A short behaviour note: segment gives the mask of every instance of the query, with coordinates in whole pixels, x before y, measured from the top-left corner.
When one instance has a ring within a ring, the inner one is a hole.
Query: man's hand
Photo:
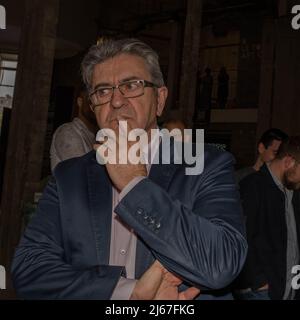
[[[128,183],[136,177],[144,176],[145,178],[147,175],[147,170],[145,165],[139,164],[135,165],[129,164],[114,164],[116,165],[110,164],[106,164],[106,168],[110,178],[115,188],[120,192],[125,188]]]
[[[134,289],[132,294],[130,300],[153,300],[157,292],[159,287],[161,284],[163,276],[166,271],[166,269],[156,260],[152,265],[142,276],[137,282]]]
[[[166,269],[156,260],[151,267],[144,273],[142,277],[138,280],[130,299],[133,300],[192,300],[200,293],[199,289],[192,287],[182,292],[178,293],[178,286],[182,283],[181,279],[171,273]]]
[[[101,143],[94,145],[94,149],[99,153],[100,157],[104,158],[108,156],[108,148],[115,156],[116,164],[108,163],[105,164],[108,173],[116,189],[120,192],[133,178],[141,176],[147,176],[147,172],[146,165],[140,162],[136,164],[135,163],[131,163],[129,153],[131,147],[136,144],[141,147],[140,141],[128,141],[127,136],[127,131],[126,133],[121,125],[118,131],[113,135],[109,137],[109,143],[103,144],[107,147],[106,152],[104,148],[99,148],[101,145]],[[120,136],[122,141],[119,140],[119,132],[120,130]],[[137,159],[139,156],[141,157],[142,155],[137,155]],[[121,163],[118,163],[120,159]],[[130,126],[128,129],[131,130]]]
[[[257,289],[257,291],[266,290],[270,289],[269,288],[269,286],[270,285],[266,284],[265,285]]]
[[[191,287],[179,293],[178,290],[179,285],[182,283],[182,280],[178,277],[167,271],[167,272],[164,273],[162,282],[154,298],[156,300],[191,300],[195,298],[196,296],[200,294],[200,290],[194,287]]]

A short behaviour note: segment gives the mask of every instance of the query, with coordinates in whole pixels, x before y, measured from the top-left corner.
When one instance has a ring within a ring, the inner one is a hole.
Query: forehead
[[[150,76],[150,72],[148,71],[146,63],[144,59],[138,56],[130,54],[121,54],[111,58],[110,58],[101,63],[96,65],[94,69],[93,76],[93,85],[96,85],[100,83],[107,83],[112,84],[120,82],[127,79],[134,78],[140,79],[151,80]]]

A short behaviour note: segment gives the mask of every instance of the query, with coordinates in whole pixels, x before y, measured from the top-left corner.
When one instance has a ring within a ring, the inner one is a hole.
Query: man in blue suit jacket
[[[233,159],[231,154],[206,146],[204,156],[204,171],[197,175],[186,175],[187,163],[177,164],[171,147],[171,164],[152,164],[151,168],[142,163],[110,164],[100,165],[94,150],[81,158],[70,159],[58,165],[39,203],[36,215],[28,226],[15,254],[12,271],[15,288],[21,297],[37,299],[127,299],[191,299],[196,297],[201,289],[200,297],[223,297],[228,292],[226,288],[240,272],[244,262],[247,249],[240,205],[233,174]],[[120,121],[127,121],[129,127],[143,129],[148,133],[157,127],[156,117],[161,115],[167,96],[167,89],[164,85],[156,53],[144,43],[134,39],[110,40],[92,47],[82,63],[83,77],[90,93],[91,104],[100,127],[119,132]],[[157,150],[162,150],[161,143]]]

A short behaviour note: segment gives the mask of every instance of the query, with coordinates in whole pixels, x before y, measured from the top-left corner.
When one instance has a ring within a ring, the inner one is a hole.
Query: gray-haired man
[[[201,298],[228,297],[226,288],[238,274],[244,262],[247,249],[238,194],[233,177],[233,157],[229,154],[207,146],[204,156],[205,166],[202,174],[191,176],[185,174],[186,163],[153,164],[153,153],[149,164],[98,164],[94,151],[81,158],[65,161],[58,165],[54,172],[54,179],[49,183],[39,204],[38,212],[26,231],[16,252],[13,264],[13,273],[15,286],[20,295],[27,298],[138,299],[192,299],[198,296],[201,288]],[[82,64],[82,71],[99,127],[119,132],[119,121],[126,121],[130,129],[144,129],[148,134],[157,127],[156,119],[163,111],[168,92],[163,80],[156,53],[147,45],[135,39],[110,40],[91,48]],[[158,152],[161,146],[159,137],[154,136],[149,144]],[[175,156],[171,149],[171,160]]]

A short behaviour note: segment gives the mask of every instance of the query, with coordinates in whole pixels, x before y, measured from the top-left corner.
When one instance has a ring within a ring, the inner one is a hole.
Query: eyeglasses
[[[119,84],[119,85],[107,87],[99,87],[95,90],[89,95],[92,104],[91,107],[94,112],[95,107],[103,105],[111,101],[113,96],[114,90],[119,88],[120,93],[126,98],[133,98],[141,96],[144,94],[144,87],[159,87],[153,83],[146,80],[131,80]]]

